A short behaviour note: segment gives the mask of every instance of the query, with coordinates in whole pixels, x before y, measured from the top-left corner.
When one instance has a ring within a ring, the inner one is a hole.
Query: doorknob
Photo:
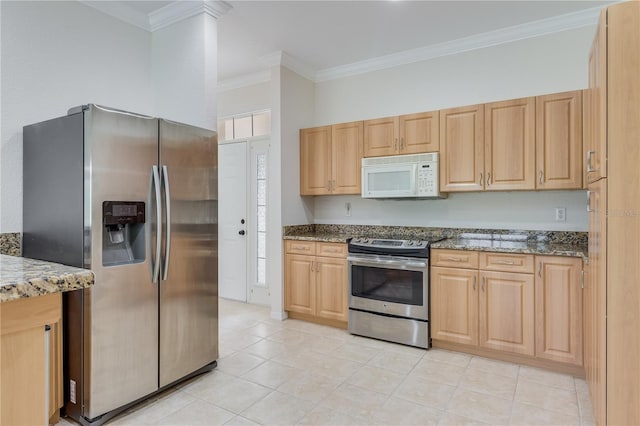
[[[240,235],[244,235],[246,234],[245,230],[241,230],[237,233]]]

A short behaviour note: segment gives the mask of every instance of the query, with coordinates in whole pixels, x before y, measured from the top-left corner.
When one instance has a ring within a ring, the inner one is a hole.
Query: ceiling
[[[563,24],[569,28],[584,25],[587,14],[594,24],[598,15],[594,10],[612,2],[606,1],[410,1],[225,1],[233,7],[218,18],[218,79],[224,81],[265,70],[265,57],[281,51],[313,74],[417,49],[438,46],[474,36],[508,32],[509,27],[523,27],[535,21],[540,25],[552,21],[556,32]],[[116,1],[122,7],[129,7],[135,14],[152,16],[163,8],[167,9],[181,2],[167,1]]]

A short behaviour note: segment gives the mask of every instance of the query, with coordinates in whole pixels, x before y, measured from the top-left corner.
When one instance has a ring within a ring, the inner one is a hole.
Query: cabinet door
[[[445,192],[479,191],[484,189],[484,157],[483,104],[465,107],[448,109],[440,111],[440,191]]]
[[[330,193],[331,177],[331,126],[325,126],[300,130],[300,195],[321,195]]]
[[[599,424],[605,424],[606,414],[606,372],[607,358],[606,349],[607,309],[606,303],[607,297],[607,273],[606,269],[607,249],[607,228],[606,224],[607,194],[607,179],[601,179],[594,183],[590,183],[588,192],[589,254],[589,267],[587,285],[591,293],[591,304],[592,318],[584,324],[593,329],[584,331],[590,334],[592,341],[590,346],[592,353],[586,353],[584,357],[592,359],[592,370],[589,382],[595,417]],[[589,351],[589,345],[584,349]]]
[[[478,346],[478,319],[477,315],[478,303],[478,272],[473,270],[437,267],[431,267],[431,338],[439,340]]]
[[[532,274],[528,274],[480,271],[479,311],[480,346],[501,351],[518,353],[528,355],[534,355],[534,279]]]
[[[332,126],[332,168],[331,166],[332,180],[331,188],[333,194],[361,194],[361,161],[363,154],[363,121],[338,124]]]
[[[498,102],[488,103],[484,105],[485,131],[485,190],[526,190],[535,188],[535,98],[531,97]]]
[[[315,260],[315,256],[295,255],[285,255],[285,310],[312,315],[315,314],[315,283],[316,277],[313,268]]]
[[[583,109],[582,113],[583,135],[581,165],[580,167],[582,171],[582,188],[587,190],[588,182],[588,176],[586,164],[586,154],[592,145],[591,141],[593,137],[592,133],[593,121],[591,114],[592,113],[591,108],[592,103],[591,100],[591,93],[590,89],[584,89],[582,92],[582,99]],[[590,62],[589,68],[591,68],[591,64]]]
[[[439,115],[438,111],[399,116],[399,121],[400,141],[399,150],[401,154],[409,154],[435,152],[439,152]]]
[[[364,157],[372,157],[392,155],[396,155],[399,151],[398,116],[394,117],[389,117],[364,121]]]
[[[589,96],[591,123],[590,130],[591,134],[585,154],[585,167],[587,171],[587,179],[589,183],[607,176],[607,49],[607,22],[606,11],[603,10],[589,57]]]
[[[536,158],[537,170],[536,189],[582,189],[582,91],[573,91],[536,97]]]
[[[347,263],[346,259],[327,258],[318,257],[315,268],[317,276],[316,283],[316,315],[319,317],[346,322],[348,318],[347,293]]]
[[[536,357],[583,366],[582,312],[583,306],[581,282],[582,260],[577,258],[554,256],[536,256],[536,262],[538,266],[535,282],[536,342]]]

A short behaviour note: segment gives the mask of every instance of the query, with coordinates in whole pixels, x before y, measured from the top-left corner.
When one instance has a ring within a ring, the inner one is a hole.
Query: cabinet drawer
[[[321,256],[341,258],[346,258],[347,252],[347,245],[342,243],[317,242],[316,245],[316,255]]]
[[[431,251],[431,265],[434,266],[451,267],[473,269],[478,269],[478,252],[473,251],[455,250],[445,250],[437,249]]]
[[[316,255],[316,242],[312,241],[303,241],[289,240],[285,240],[285,252],[288,253],[293,254]]]
[[[481,270],[510,272],[527,273],[534,273],[534,262],[533,255],[521,254],[497,253],[483,252],[479,254],[479,264]]]

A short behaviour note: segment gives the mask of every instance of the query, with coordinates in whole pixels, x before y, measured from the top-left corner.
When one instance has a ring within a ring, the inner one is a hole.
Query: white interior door
[[[247,176],[247,141],[219,145],[219,160],[218,164],[219,188],[219,293],[220,297],[247,302]]]

